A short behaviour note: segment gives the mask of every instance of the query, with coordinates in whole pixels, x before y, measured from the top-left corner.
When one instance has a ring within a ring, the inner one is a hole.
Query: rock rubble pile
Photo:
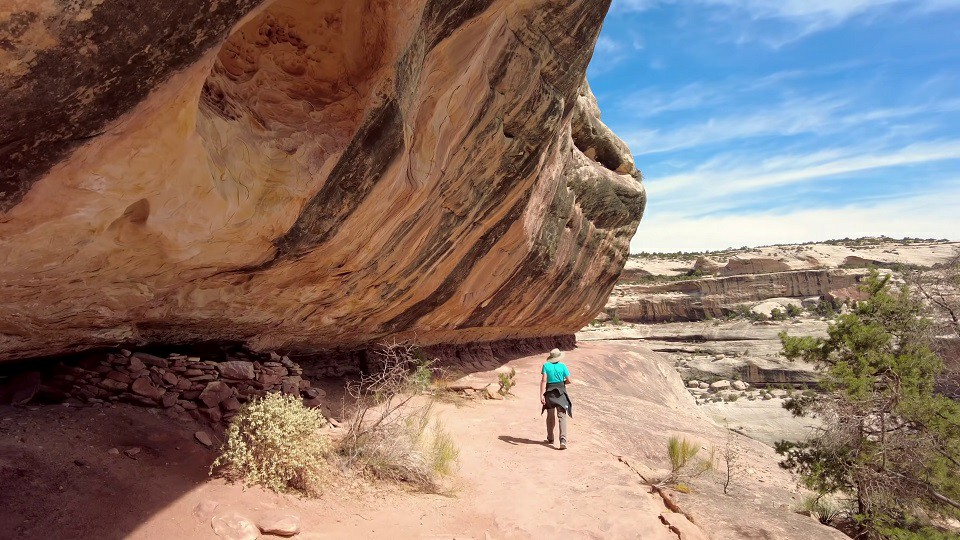
[[[165,358],[145,352],[133,352],[125,349],[117,352],[89,355],[75,363],[62,363],[44,376],[38,394],[47,399],[77,400],[84,403],[127,402],[149,407],[159,407],[214,423],[230,420],[245,402],[272,392],[303,396],[309,404],[321,394],[304,376],[301,367],[287,357],[272,353],[260,356],[241,352],[225,361],[204,360],[197,356],[174,353]]]

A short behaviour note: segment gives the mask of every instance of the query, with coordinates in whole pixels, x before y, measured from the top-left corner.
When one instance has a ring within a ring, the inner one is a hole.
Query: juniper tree
[[[893,291],[888,279],[873,271],[862,286],[870,297],[857,305],[851,314],[839,316],[828,328],[828,338],[780,336],[785,357],[815,362],[821,372],[820,385],[825,392],[814,397],[806,395],[791,399],[784,405],[798,415],[816,414],[825,422],[816,435],[802,443],[779,442],[777,449],[785,458],[781,465],[798,473],[805,486],[819,493],[851,498],[853,523],[859,538],[927,538],[934,534],[932,529],[922,529],[918,519],[929,514],[960,516],[960,423],[960,404],[933,391],[935,377],[942,368],[942,361],[929,349],[929,321],[921,316],[921,306],[905,286]]]
[[[937,337],[934,342],[934,349],[945,362],[944,372],[939,376],[936,385],[939,392],[955,399],[960,399],[960,248],[958,248],[949,260],[930,269],[915,270],[907,275],[907,280],[927,306],[929,314],[934,321],[934,331]]]

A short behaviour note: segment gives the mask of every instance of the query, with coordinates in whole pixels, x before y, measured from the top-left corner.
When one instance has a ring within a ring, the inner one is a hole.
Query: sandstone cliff
[[[606,308],[625,321],[649,323],[683,321],[696,321],[724,316],[736,305],[755,303],[772,298],[793,298],[798,299],[823,296],[832,292],[849,289],[856,291],[857,283],[865,276],[865,271],[821,270],[804,270],[697,279],[663,284],[640,285],[636,284],[619,284],[610,298]]]
[[[67,4],[14,2],[0,23],[0,361],[125,342],[241,341],[255,349],[322,349],[359,347],[390,336],[413,337],[427,345],[569,334],[585,324],[601,309],[621,270],[646,199],[629,150],[605,126],[583,76],[610,0],[543,0],[185,0],[179,3],[84,0]]]
[[[641,323],[696,321],[728,315],[734,309],[746,304],[758,310],[757,303],[772,299],[779,301],[759,310],[769,317],[770,307],[785,308],[785,303],[795,303],[815,297],[841,303],[863,299],[857,285],[871,267],[897,271],[905,269],[925,270],[947,262],[957,250],[959,244],[944,240],[895,240],[882,237],[797,245],[785,245],[738,249],[702,254],[645,254],[630,259],[609,299],[606,312],[625,321]]]

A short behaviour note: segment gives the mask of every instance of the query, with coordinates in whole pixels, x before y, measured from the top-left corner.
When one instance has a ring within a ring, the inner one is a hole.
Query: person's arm
[[[547,377],[545,373],[542,373],[540,385],[540,400],[542,405],[546,404],[545,403],[545,399],[544,395],[547,381]]]
[[[565,367],[564,384],[571,384],[570,374],[568,369],[564,366]]]

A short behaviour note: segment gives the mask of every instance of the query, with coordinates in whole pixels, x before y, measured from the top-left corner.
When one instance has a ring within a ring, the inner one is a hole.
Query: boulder
[[[485,399],[499,400],[503,400],[504,398],[499,391],[500,387],[499,383],[491,383],[486,385],[483,391]]]
[[[215,515],[220,506],[220,505],[217,501],[207,500],[203,500],[196,505],[193,510],[193,514],[201,521],[207,522]]]
[[[157,388],[149,378],[150,377],[140,377],[133,382],[130,388],[135,393],[141,396],[154,400],[159,400],[164,395],[165,391],[161,388]]]
[[[136,356],[131,356],[129,366],[129,370],[133,373],[137,373],[143,371],[146,367],[144,363]]]
[[[256,540],[260,535],[260,531],[253,522],[239,514],[231,512],[232,513],[218,514],[211,519],[211,525],[215,534],[219,537],[225,540]]]
[[[301,379],[297,376],[290,376],[286,377],[283,377],[281,383],[281,393],[288,395],[297,395],[300,391],[300,385]]]
[[[176,386],[179,382],[179,377],[173,372],[168,371],[164,372],[161,378],[163,382],[171,386]]]
[[[690,388],[699,388],[700,386],[700,381],[696,380],[690,380],[686,385]]]
[[[178,400],[177,405],[181,407],[186,411],[195,410],[198,408],[197,404],[192,401],[182,400]]]
[[[287,537],[293,536],[299,533],[301,529],[301,521],[298,516],[291,514],[273,514],[264,516],[257,520],[256,524],[262,533],[276,536]]]
[[[231,396],[224,400],[221,405],[224,411],[229,411],[231,412],[239,410],[242,406],[236,397]]]
[[[209,408],[217,407],[222,402],[232,395],[232,389],[225,383],[221,381],[213,381],[208,383],[200,394],[198,399],[204,403]]]
[[[712,383],[709,385],[710,389],[715,390],[720,390],[727,389],[731,387],[731,381],[727,380],[721,380]]]
[[[213,447],[213,442],[209,434],[204,431],[197,431],[194,435],[196,440],[203,445],[209,448]]]
[[[223,378],[239,380],[251,380],[256,377],[253,363],[248,361],[231,360],[217,364],[217,369]]]
[[[742,391],[747,389],[749,386],[749,384],[742,381],[735,381],[730,385],[733,389]]]
[[[106,378],[129,385],[132,381],[132,378],[126,373],[114,370],[107,373]]]
[[[326,393],[323,389],[317,388],[308,388],[302,392],[303,396],[309,399],[322,398],[326,397]]]
[[[142,352],[135,352],[132,356],[147,366],[151,366],[165,369],[169,367],[169,362],[168,360],[157,356]]]
[[[283,378],[281,375],[270,374],[264,373],[259,373],[257,380],[266,388],[273,387],[280,384]]]
[[[180,394],[176,392],[166,392],[161,399],[161,405],[166,408],[174,406],[177,402],[179,400]]]
[[[214,408],[204,408],[198,409],[199,411],[210,423],[215,424],[219,423],[222,419],[223,415],[220,409],[218,407]]]
[[[127,390],[130,386],[129,384],[116,380],[109,378],[99,381],[98,385],[102,388],[113,391],[118,392]]]

